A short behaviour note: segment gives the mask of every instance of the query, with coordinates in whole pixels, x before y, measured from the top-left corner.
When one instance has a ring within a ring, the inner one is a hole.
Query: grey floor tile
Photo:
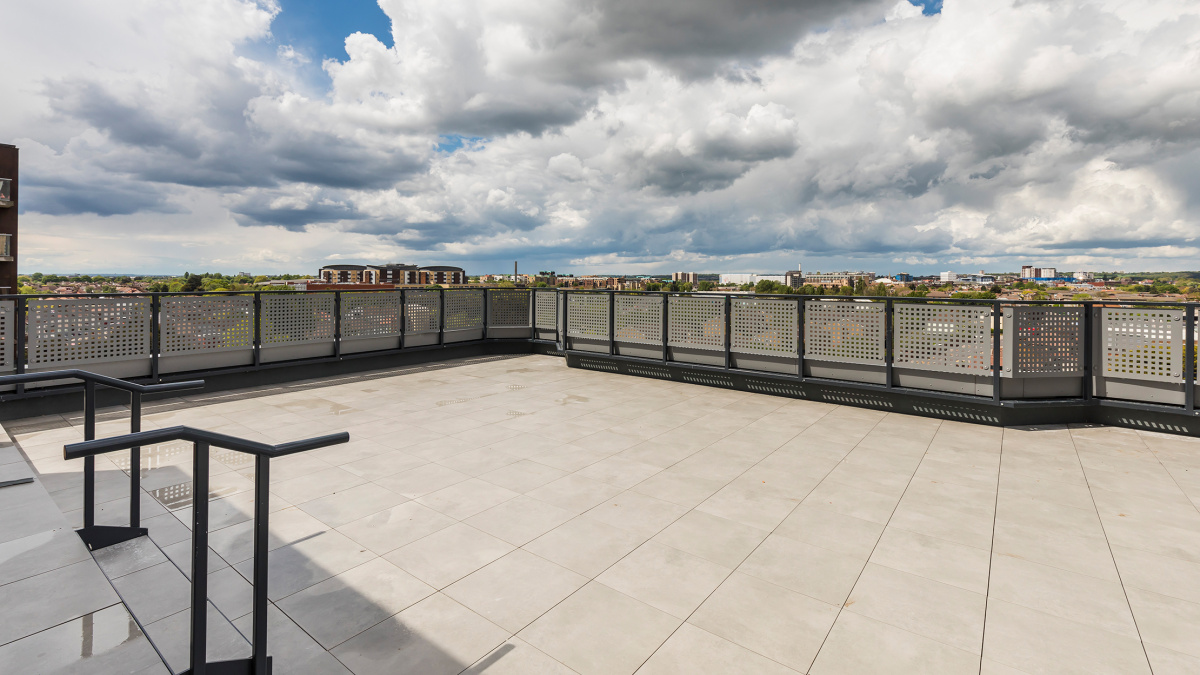
[[[1139,589],[1127,589],[1130,605],[1143,641],[1194,657],[1200,658],[1200,604],[1187,601]]]
[[[990,556],[988,551],[889,526],[884,530],[870,558],[871,562],[979,593],[986,593],[989,579]]]
[[[190,630],[191,610],[187,609],[150,624],[144,624],[147,636],[162,654],[173,671],[182,672],[188,668],[190,653]],[[207,630],[206,653],[209,662],[245,658],[251,655],[251,645],[212,604],[207,603]]]
[[[271,551],[268,555],[268,595],[272,601],[276,601],[366,562],[377,556],[336,531],[327,531],[300,542]],[[233,566],[247,579],[252,579],[253,558]]]
[[[739,566],[738,571],[779,585],[831,604],[839,605],[844,602],[867,561],[777,535],[771,535]]]
[[[62,527],[62,529],[48,530],[5,542],[0,544],[0,586],[89,559],[88,550],[74,531]]]
[[[511,633],[516,633],[586,583],[587,578],[523,550],[518,549],[442,590],[446,595]]]
[[[339,527],[338,531],[378,554],[386,553],[453,524],[456,520],[415,502],[406,502]]]
[[[468,475],[440,465],[433,463],[374,480],[376,484],[411,500],[447,487],[468,479]]]
[[[993,559],[988,592],[989,596],[1083,624],[1089,624],[1108,631],[1137,639],[1138,633],[1122,584],[1008,556],[997,555]]]
[[[638,671],[638,675],[793,675],[797,672],[747,649],[690,624],[685,623],[660,647]]]
[[[330,649],[337,645],[432,594],[436,590],[382,558],[376,558],[288,597],[278,603],[279,608],[325,648]]]
[[[685,619],[732,573],[731,569],[652,540],[647,542],[596,577],[597,581],[680,619]]]
[[[160,620],[185,609],[190,606],[190,594],[191,586],[186,576],[171,562],[165,561],[155,565],[113,580],[112,584],[136,618],[144,625]]]
[[[373,483],[369,483],[346,489],[315,499],[297,504],[297,507],[315,518],[329,527],[336,528],[358,519],[407,501],[407,498]]]
[[[574,671],[531,646],[519,638],[513,637],[474,664],[463,672],[462,675],[578,675]]]
[[[333,650],[333,654],[356,675],[391,675],[397,673],[420,673],[424,675],[457,675],[506,640],[508,633],[445,596],[438,593],[361,633]]]
[[[809,672],[815,675],[858,675],[863,673],[905,675],[912,673],[926,673],[942,675],[967,675],[980,673],[980,656],[970,653],[852,612],[842,612]]]
[[[673,503],[689,508],[693,508],[713,495],[725,485],[723,481],[696,477],[671,469],[667,469],[630,488],[632,491]]]
[[[117,604],[71,620],[25,638],[0,646],[0,672],[9,673],[135,673],[141,675],[167,675],[169,672],[135,622],[123,606]]]
[[[767,536],[769,532],[694,509],[687,513],[655,536],[655,541],[692,554],[731,569],[737,567]]]
[[[627,675],[634,672],[671,634],[680,624],[680,620],[596,582],[591,582],[548,612],[520,633],[522,639],[583,675]]]
[[[845,603],[845,611],[853,612],[974,654],[981,654],[985,609],[985,598],[983,594],[966,590],[914,575],[869,563]]]
[[[1150,672],[1144,651],[1138,640],[991,598],[988,603],[986,629],[984,639],[984,658],[1030,673],[1081,672],[1103,674],[1142,674]]]
[[[574,475],[568,475],[526,493],[530,496],[575,513],[582,513],[621,493],[621,489],[608,484]]]
[[[775,530],[776,534],[801,541],[856,557],[865,558],[870,556],[884,528],[878,523],[848,516],[815,504],[801,504]]]
[[[645,537],[650,537],[656,534],[689,511],[684,507],[633,492],[627,491],[598,505],[587,512],[586,516]]]
[[[0,644],[4,644],[118,603],[119,599],[100,570],[92,560],[87,560],[0,586],[0,607],[5,608],[4,621],[0,622]]]
[[[274,672],[283,673],[290,675],[350,675],[350,671],[299,627],[274,605],[269,605],[268,610],[268,654],[272,656]],[[246,615],[234,622],[235,627],[245,635],[250,635],[252,630],[252,615]]]
[[[566,472],[531,460],[524,459],[478,476],[483,480],[516,492],[525,493],[564,476]]]
[[[807,672],[837,615],[838,607],[753,577],[735,572],[714,592],[687,622],[800,672]]]
[[[393,551],[383,556],[390,562],[407,571],[431,586],[440,589],[477,570],[512,551],[514,546],[466,524],[456,523]]]
[[[591,518],[585,515],[573,519],[524,546],[525,549],[587,577],[594,577],[632,551],[646,539],[642,536]]]

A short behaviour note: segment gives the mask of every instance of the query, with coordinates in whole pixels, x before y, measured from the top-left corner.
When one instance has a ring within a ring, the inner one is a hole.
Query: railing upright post
[[[890,389],[894,387],[894,366],[893,362],[894,356],[891,346],[894,338],[893,309],[893,302],[891,298],[886,298],[884,307],[885,315],[884,353],[885,373],[885,384],[886,388]]]
[[[15,346],[14,357],[16,374],[21,374],[25,372],[27,359],[26,355],[27,309],[27,303],[25,298],[18,298],[15,305]],[[25,386],[22,382],[15,386],[15,393],[19,396],[24,394]]]
[[[724,369],[729,370],[731,366],[731,320],[732,298],[729,294],[724,295]]]
[[[488,339],[488,334],[490,317],[489,314],[489,289],[485,288],[483,289],[483,339]]]
[[[1092,302],[1084,302],[1083,341],[1083,378],[1082,393],[1084,400],[1090,401],[1093,396],[1093,337],[1095,328],[1094,321],[1096,313]]]
[[[992,399],[994,403],[999,403],[1001,399],[1001,341],[1002,311],[1001,304],[999,299],[992,304],[992,381],[993,388]]]
[[[254,331],[253,354],[253,367],[258,368],[261,364],[262,328],[261,324],[262,304],[261,292],[255,292],[253,301],[254,315]]]
[[[569,351],[568,336],[569,296],[570,290],[562,290],[562,299],[561,310],[562,314],[560,322],[556,322],[561,328],[560,342],[564,353]]]
[[[156,383],[160,381],[159,365],[160,321],[160,297],[156,294],[151,294],[151,321],[150,325],[151,331],[150,341],[151,357],[151,381]]]
[[[341,333],[342,323],[342,295],[341,291],[334,291],[334,358],[341,359],[341,347],[342,337]]]
[[[268,675],[267,625],[268,619],[268,541],[269,527],[268,523],[269,511],[269,457],[256,454],[255,465],[253,570],[252,637],[252,671],[254,675]]]
[[[406,290],[402,288],[399,291],[401,300],[400,329],[400,337],[399,348],[404,349],[405,345],[406,335],[408,331],[407,320],[407,311]]]
[[[662,303],[661,311],[662,319],[662,332],[661,336],[662,346],[662,360],[665,365],[669,360],[668,334],[669,336],[669,295],[665,292],[660,295]]]
[[[1194,306],[1189,304],[1185,306],[1185,326],[1184,373],[1185,395],[1185,408],[1187,413],[1193,414],[1195,409],[1195,338],[1194,329],[1195,325]]]
[[[95,456],[87,456],[84,461],[84,504],[83,525],[84,531],[89,531],[95,525]],[[95,428],[96,424],[95,415],[96,406],[95,399],[96,390],[95,383],[91,380],[84,380],[84,408],[84,441],[95,440]]]
[[[612,356],[616,354],[615,345],[615,306],[616,290],[609,291],[608,317],[609,356]]]
[[[445,347],[445,309],[446,305],[445,300],[445,288],[439,286],[439,306],[438,319],[439,323],[438,332],[438,345]]]
[[[804,362],[805,358],[805,318],[806,302],[804,296],[797,298],[797,330],[798,336],[797,345],[798,367],[798,376],[802,382],[805,378]]]
[[[130,448],[130,528],[140,528],[140,445]],[[141,431],[141,419],[142,397],[141,392],[131,391],[130,433],[137,433]]]
[[[197,441],[194,445],[193,466],[193,497],[191,587],[190,646],[190,675],[206,675],[207,562],[208,542],[209,443]]]

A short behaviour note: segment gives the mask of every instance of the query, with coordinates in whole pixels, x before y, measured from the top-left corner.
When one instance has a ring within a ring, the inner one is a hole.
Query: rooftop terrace
[[[143,429],[185,424],[270,443],[348,430],[352,442],[271,461],[270,645],[277,673],[532,675],[882,673],[1197,673],[1200,662],[1200,438],[1100,426],[995,427],[576,368],[554,356],[491,357],[146,403]],[[163,673],[183,670],[187,647],[192,448],[178,443],[142,449],[142,519],[150,535],[90,554],[71,530],[81,524],[81,460],[63,460],[63,445],[83,438],[78,416],[53,416],[4,422],[16,446],[0,447],[0,481],[32,475],[35,482],[0,489],[0,673]],[[249,656],[252,461],[244,454],[214,450],[210,463],[210,657]],[[123,524],[128,511],[128,455],[97,457],[97,522]],[[128,414],[118,409],[100,417],[99,437],[125,433]]]

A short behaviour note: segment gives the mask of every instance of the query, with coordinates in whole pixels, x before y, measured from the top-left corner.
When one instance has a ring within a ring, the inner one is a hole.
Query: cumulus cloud
[[[279,5],[248,0],[145,3],[113,0],[102,11],[82,0],[66,0],[55,14],[25,2],[0,29],[0,49],[14,81],[15,103],[0,109],[0,123],[24,149],[23,227],[129,237],[153,217],[156,245],[168,247],[210,236],[242,238],[263,256],[212,253],[214,266],[239,259],[265,267],[312,266],[327,258],[454,260],[485,266],[515,257],[537,264],[660,271],[687,264],[716,269],[792,267],[798,255],[887,270],[906,265],[916,270],[961,264],[1011,270],[1026,260],[1084,266],[1196,267],[1200,233],[1200,7],[1192,0],[1129,3],[1112,0],[949,0],[931,17],[905,0],[547,0],[379,0],[392,22],[394,48],[360,32],[345,37],[347,58],[317,64],[270,34]],[[67,266],[85,264],[67,250],[49,258]],[[271,244],[258,245],[261,232],[288,232]]]

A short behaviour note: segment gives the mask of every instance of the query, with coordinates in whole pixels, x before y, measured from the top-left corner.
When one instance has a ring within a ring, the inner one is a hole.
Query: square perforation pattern
[[[1174,382],[1182,381],[1182,358],[1184,331],[1183,310],[1173,310],[1130,308],[1103,308],[1102,313],[1103,366],[1105,377]]]
[[[420,334],[435,333],[439,331],[440,291],[418,290],[405,290],[404,294],[405,310],[405,334]]]
[[[895,308],[894,326],[895,334],[895,364],[902,367],[945,372],[961,372],[977,374],[991,373],[991,332],[990,327],[991,307],[899,304]]]
[[[615,339],[620,342],[656,345],[662,345],[662,317],[663,301],[662,296],[647,296],[617,295],[615,299],[614,316]]]
[[[332,342],[334,338],[334,299],[332,294],[309,294],[299,295],[263,294],[262,298],[261,335],[263,345],[315,343],[328,341]]]
[[[883,364],[885,360],[886,310],[882,303],[807,301],[805,307],[805,358],[835,362],[869,364]]]
[[[742,353],[772,356],[794,356],[797,352],[797,302],[790,300],[753,298],[749,299],[736,299],[732,300],[731,333],[731,351]]]
[[[14,311],[15,303],[11,301],[0,301],[0,372],[7,372],[15,369],[14,356],[14,336],[15,316]]]
[[[540,329],[554,330],[557,326],[557,296],[559,294],[555,291],[537,291],[535,294],[535,326]]]
[[[203,296],[199,297],[163,297],[161,303],[161,351],[165,354],[220,351],[253,347],[254,331],[254,318],[253,299],[249,297]]]
[[[492,289],[487,291],[489,303],[488,312],[488,325],[498,327],[530,327],[530,291],[515,290]]]
[[[568,323],[567,334],[571,337],[577,337],[599,339],[609,339],[608,327],[610,295],[606,294],[569,293],[568,297],[567,316]]]
[[[340,330],[342,339],[386,337],[400,336],[402,329],[401,313],[402,307],[401,293],[394,291],[369,293],[342,293],[341,298],[341,323]]]
[[[29,365],[34,365],[113,361],[147,357],[150,351],[150,323],[151,307],[149,298],[78,298],[57,300],[46,299],[29,301],[27,308],[27,324]]]
[[[670,296],[668,310],[669,345],[675,347],[725,351],[725,320],[724,307],[725,299],[721,297],[686,297]]]
[[[1042,375],[1083,376],[1083,309],[1076,307],[1015,306],[1004,309],[1005,316],[1011,320],[1005,322],[1005,331],[1011,330],[1012,355],[1004,354],[1007,374],[1017,377]]]
[[[445,318],[444,329],[448,331],[477,329],[483,327],[484,297],[484,291],[480,290],[472,290],[447,291],[445,295]]]

